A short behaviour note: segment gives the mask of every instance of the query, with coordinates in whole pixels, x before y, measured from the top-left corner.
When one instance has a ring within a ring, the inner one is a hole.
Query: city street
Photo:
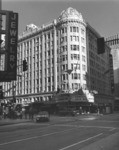
[[[119,31],[119,21],[118,17],[119,7],[119,0],[112,1],[88,0],[78,0],[72,1],[66,0],[62,1],[58,0],[24,0],[26,1],[18,0],[0,0],[0,150],[119,150]]]
[[[97,116],[85,116],[79,117],[81,116],[73,117],[56,117],[55,115],[54,119],[51,115],[51,119],[50,122],[38,123],[33,122],[35,121],[31,121],[14,124],[2,126],[0,126],[0,149],[3,150],[10,150],[8,149],[17,150],[50,150],[103,150],[117,150],[119,146],[119,114],[109,114],[111,115]]]

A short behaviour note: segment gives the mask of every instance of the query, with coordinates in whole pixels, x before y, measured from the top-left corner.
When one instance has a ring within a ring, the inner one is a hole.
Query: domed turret
[[[72,20],[78,20],[84,22],[85,22],[82,16],[82,14],[77,11],[77,10],[70,7],[67,9],[62,11],[59,17],[58,18],[58,22],[68,20],[72,19],[70,20],[74,19]]]

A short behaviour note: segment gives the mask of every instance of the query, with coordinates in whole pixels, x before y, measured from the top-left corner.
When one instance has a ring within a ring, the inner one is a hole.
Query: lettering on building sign
[[[9,37],[8,42],[8,48],[7,46],[8,54],[8,70],[10,71],[14,71],[16,70],[17,62],[17,46],[18,30],[18,14],[16,13],[10,13],[9,16],[9,22],[8,35],[8,39]]]
[[[5,71],[0,71],[0,82],[10,82],[12,80],[16,80],[17,68],[17,49],[18,33],[18,13],[17,13],[10,11],[1,11],[1,14],[6,15],[6,19],[5,22],[6,26],[5,31]]]

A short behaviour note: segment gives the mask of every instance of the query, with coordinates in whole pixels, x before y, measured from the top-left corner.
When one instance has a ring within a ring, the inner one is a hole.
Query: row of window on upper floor
[[[81,79],[81,74],[79,73],[71,73],[71,75],[72,79],[71,77],[72,80],[77,79]],[[62,80],[68,80],[68,74],[63,74],[61,77]],[[86,80],[86,75],[84,74],[82,74],[83,80]]]
[[[91,51],[89,52],[90,58],[92,58],[90,59],[93,62],[92,65],[93,65],[93,63],[95,63],[95,59],[97,63],[99,63],[100,65],[106,66],[106,64],[107,62],[104,59],[101,58],[99,56],[93,53]],[[94,65],[96,65],[94,64]],[[92,60],[91,59],[92,59]]]
[[[80,47],[80,46],[75,44],[71,44],[70,47],[71,51],[79,51]],[[45,57],[48,56],[46,57],[51,56],[55,55],[54,54],[54,49],[48,49],[46,54],[46,50],[45,53]],[[62,47],[61,45],[60,52],[61,53],[67,51],[67,45],[63,45]],[[39,56],[38,52],[37,54],[34,54],[34,58],[38,58],[37,59],[42,57],[42,56],[41,52]],[[31,57],[31,54],[30,56],[28,52],[26,53],[24,53],[24,57]],[[85,47],[83,46],[81,46],[82,52],[85,53]],[[19,59],[22,57],[21,53],[19,53],[17,54]],[[59,53],[59,49],[57,49],[57,53]]]
[[[70,26],[70,32],[75,32],[79,33],[79,27],[74,26]],[[81,28],[81,34],[84,35],[85,33],[85,29]]]
[[[80,64],[76,63],[72,63],[74,64],[71,64],[71,69],[75,71],[80,70],[81,68],[80,69]],[[82,64],[82,69],[84,71],[86,71],[86,65]]]
[[[32,39],[28,40],[30,41],[24,42],[24,46],[28,45],[26,46],[28,47],[32,47],[32,40],[36,46],[37,45],[41,43],[42,43],[42,36],[37,36],[39,37],[36,37]],[[48,33],[44,34],[44,37],[45,41],[50,40],[50,39],[53,40],[54,32],[53,31],[49,31],[51,32],[46,32]],[[71,26],[70,28],[70,32],[79,32],[79,27]],[[63,34],[63,33],[67,33],[67,28],[65,27],[61,29],[60,28],[60,33]],[[85,31],[85,29],[81,28],[81,34],[84,35]],[[57,31],[57,36],[58,34],[58,29]]]
[[[32,41],[30,40],[31,45],[30,43],[29,45],[29,42],[25,42],[19,45],[18,52],[18,53],[22,53],[21,52],[24,48],[24,52],[27,51],[27,52],[31,52],[32,50]],[[51,49],[52,48],[53,50],[54,42],[55,41],[52,41],[45,43],[45,48],[46,50],[50,48]],[[79,41],[79,36],[72,35],[71,37],[70,35],[71,41]],[[42,45],[39,45],[35,44],[34,49],[36,51],[38,51],[42,49]],[[63,36],[65,37],[61,37],[60,42],[63,43],[63,42],[67,42],[67,36]],[[84,43],[85,43],[85,40],[82,36],[81,38],[81,42]]]
[[[107,88],[109,84],[105,82],[107,81],[103,80],[100,80],[100,78],[90,77],[90,81],[92,85],[98,85],[98,87],[103,87],[101,88],[106,87]]]
[[[24,54],[25,55],[29,55],[35,53],[33,54],[37,53],[41,53],[43,46],[42,48],[42,44],[41,46],[36,48],[36,50],[35,48],[33,53],[32,48],[28,49],[28,47],[26,51],[25,48],[23,52],[22,50],[21,52],[22,48],[21,49],[20,51],[19,49],[17,54],[19,58],[20,57]],[[45,51],[52,51],[52,55],[54,53],[54,49],[52,45],[48,44],[50,45],[46,45],[46,43],[44,49],[45,47]],[[63,45],[62,47],[61,45],[61,51],[67,51],[67,45]],[[76,49],[75,47],[77,47],[74,45],[75,46],[71,45],[71,51],[72,49],[73,51],[72,47],[73,49],[73,46],[75,51]],[[80,46],[78,45],[77,45],[78,48]],[[77,49],[78,50],[79,50],[79,48]],[[59,48],[58,47],[58,49],[59,49]]]
[[[90,72],[91,76],[94,76],[96,78],[100,78],[102,81],[102,79],[106,80],[106,79],[103,73],[99,70],[93,69],[95,68],[90,68]]]
[[[41,86],[37,87],[35,85],[32,89],[31,87],[31,85],[29,88],[25,89],[25,88],[21,90],[21,88],[20,88],[16,90],[17,94],[22,94],[20,93],[24,94],[28,94],[32,92],[36,93],[40,93],[38,92],[42,91],[42,87]],[[73,90],[77,90],[81,88],[81,84],[79,83],[72,83],[71,88]],[[54,91],[54,85],[47,85],[49,86],[45,86],[45,90],[43,91],[51,92],[49,91]],[[64,83],[66,82],[62,83],[62,90],[69,90],[69,86],[68,83]],[[84,84],[82,85],[83,89],[86,89],[86,84]],[[8,96],[12,95],[12,92],[8,92],[10,93],[7,93],[7,97]],[[25,102],[29,102],[29,103],[33,101],[30,99],[29,99]],[[21,100],[17,100],[19,104],[20,103],[23,102]],[[49,97],[45,97],[45,100],[49,99],[47,98]],[[25,87],[28,87],[28,83],[27,86]]]
[[[78,54],[71,54],[71,60],[80,60],[80,55]],[[82,55],[82,61],[85,62],[86,62],[86,56]]]
[[[71,51],[79,51],[80,50],[80,46],[75,44],[71,44],[70,47]],[[66,52],[67,50],[67,45],[64,45],[59,48],[61,49],[57,49],[57,54],[59,54],[63,52]],[[84,50],[86,50],[84,46],[81,46],[81,49],[83,53],[87,52]]]
[[[79,90],[82,86],[83,89],[86,89],[86,84],[83,84],[81,87],[81,84],[79,83],[72,83],[72,86],[70,88],[73,90]],[[62,86],[62,90],[69,90],[69,85],[67,83],[63,83]]]
[[[81,64],[77,63],[71,63],[71,67],[72,71],[75,71],[76,73],[76,71],[81,69],[80,66]],[[67,71],[68,69],[68,65],[67,64],[63,64],[62,66],[61,64],[61,70],[59,70],[59,66],[58,65],[57,70],[58,72],[63,71]],[[82,68],[83,71],[86,71],[86,65],[82,64]]]
[[[37,89],[39,87],[37,87],[38,85],[41,89],[42,85],[42,79],[38,80],[40,79],[35,80],[35,78],[32,83],[31,80],[20,83],[22,82],[19,82],[18,85],[17,90],[20,90],[21,92],[21,88],[24,83],[25,83],[25,84],[27,88],[25,88],[27,91],[28,93],[29,89],[31,92],[31,86],[35,88],[33,89]],[[72,80],[76,80],[81,79],[81,75],[78,73],[73,73],[71,74]],[[45,76],[45,83],[51,83],[52,81],[52,85],[49,85],[53,87],[54,77],[52,76],[53,77],[48,77],[46,78]],[[72,87],[73,89],[77,87],[77,88],[80,87],[80,83],[72,83]],[[62,80],[68,80],[68,75],[67,74],[63,74],[61,77]],[[85,74],[82,75],[84,81],[85,79],[86,81],[86,77]],[[61,84],[64,85],[64,84],[68,86],[68,82],[65,82]],[[58,78],[58,82],[61,82],[59,80],[59,76]],[[7,86],[10,87],[10,85]],[[33,86],[34,84],[36,86]],[[46,88],[48,87],[47,85]],[[24,88],[22,89],[24,90]],[[33,82],[33,85],[32,84]]]
[[[70,26],[70,32],[75,32],[79,33],[79,27],[74,26]],[[67,32],[67,27],[62,28],[60,30],[60,34],[68,33]],[[84,35],[85,33],[85,29],[83,28],[81,28],[81,34]],[[58,35],[58,29],[57,31],[57,37]]]
[[[48,68],[49,63],[48,66],[46,63],[45,66],[46,64],[44,71],[45,71],[45,75],[48,74],[46,75],[50,74],[49,75],[52,73],[54,73],[54,67],[50,67]],[[81,69],[80,67],[80,64],[76,63],[72,63],[71,66],[72,72],[73,70],[76,71]],[[60,66],[61,68],[61,70],[59,70],[59,66],[57,66],[57,70],[58,72],[61,71],[67,71],[68,67],[68,65],[66,64],[64,64]],[[37,74],[37,78],[39,75],[42,76],[42,71],[40,70],[41,71],[37,71],[39,70],[38,68],[37,70],[38,64],[36,68],[35,66],[34,76],[35,78]],[[82,69],[84,71],[86,71],[86,65],[82,64]],[[31,72],[25,74],[27,79],[28,76],[31,77]],[[46,67],[47,65],[47,69]]]
[[[101,71],[105,71],[106,65],[102,63],[98,63],[90,59],[90,66],[93,66],[91,67],[96,68]]]
[[[80,41],[80,37],[75,35],[71,35],[70,37],[70,41],[73,42],[79,42]],[[60,38],[60,43],[61,41],[60,45],[61,44],[65,42],[67,42],[67,36],[64,36]],[[85,38],[83,37],[81,37],[81,43],[85,43]],[[59,41],[57,39],[57,44],[59,44]]]
[[[39,65],[41,69],[42,67],[42,61],[38,62],[40,61],[36,61],[36,60],[31,63],[29,63],[28,59],[26,59],[28,63],[28,69],[30,66],[30,69],[33,65],[34,63],[34,67],[37,68],[38,68]],[[48,59],[44,59],[44,65],[45,63],[47,67],[51,67],[51,63],[53,67],[54,65],[54,58],[50,59],[49,57]],[[59,62],[59,64],[64,61],[67,61],[68,59],[68,57],[66,53],[65,55],[61,55],[60,58],[57,58],[57,65]],[[79,61],[80,59],[80,54],[71,54],[71,60],[75,60]],[[83,54],[82,56],[82,61],[85,62],[86,62],[86,58]]]
[[[81,79],[81,74],[79,73],[74,72],[74,73],[71,73],[71,77],[72,77],[72,79]],[[37,76],[34,74],[34,79],[32,75],[32,79],[33,79],[36,85],[36,80],[39,83],[40,81],[42,81],[41,76],[39,76],[39,74],[37,74]],[[45,80],[47,84],[47,80],[48,82],[51,82],[51,81],[54,82],[54,76],[44,76]],[[68,80],[68,74],[65,73],[65,74],[63,74],[61,75],[61,80]],[[23,80],[24,82],[28,82],[29,81],[30,83],[29,84],[33,81],[31,81],[31,75],[30,76],[27,76],[26,80]],[[86,80],[86,75],[85,74],[82,74],[83,79]],[[45,73],[47,73],[47,70],[45,69]],[[59,76],[58,77],[59,78]],[[39,76],[39,77],[38,76]],[[40,78],[39,78],[40,77]]]

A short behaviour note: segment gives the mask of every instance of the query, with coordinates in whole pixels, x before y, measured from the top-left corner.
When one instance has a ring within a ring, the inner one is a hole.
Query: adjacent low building
[[[114,68],[113,66],[114,74],[114,89],[115,103],[115,107],[114,105],[115,109],[115,110],[119,110],[119,35],[118,34],[110,37],[109,37],[106,39],[106,43],[110,46],[111,50],[111,53],[113,57],[113,64]]]

